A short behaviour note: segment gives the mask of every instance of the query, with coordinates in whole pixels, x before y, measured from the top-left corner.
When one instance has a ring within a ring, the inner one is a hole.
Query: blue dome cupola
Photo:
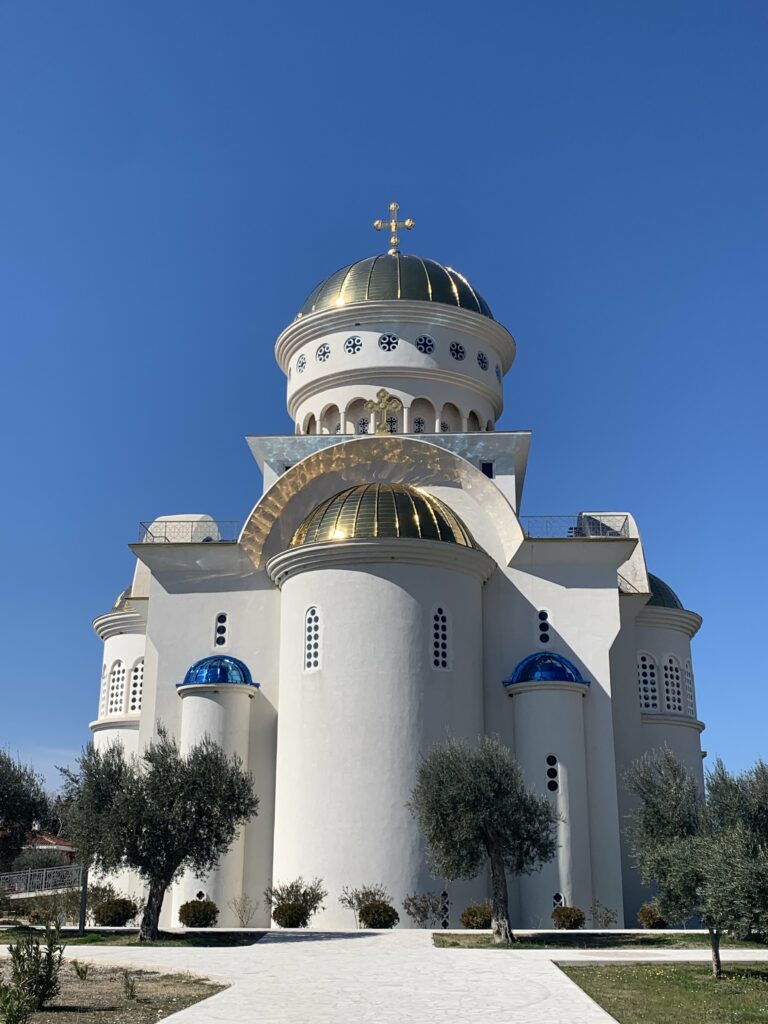
[[[503,686],[508,687],[518,683],[539,682],[557,682],[578,683],[589,686],[589,681],[583,679],[578,669],[567,659],[561,655],[549,652],[539,652],[528,656],[520,662],[509,677],[503,681]]]
[[[182,683],[176,686],[185,686],[207,684],[231,684],[257,687],[260,685],[254,682],[249,669],[245,663],[234,657],[217,655],[204,658],[194,663],[188,670]]]

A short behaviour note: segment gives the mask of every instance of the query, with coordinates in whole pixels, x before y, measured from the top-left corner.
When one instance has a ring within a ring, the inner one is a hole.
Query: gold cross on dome
[[[404,228],[410,231],[415,225],[415,221],[410,218],[400,221],[397,218],[399,208],[399,204],[393,201],[389,205],[389,220],[378,219],[373,222],[373,226],[377,232],[387,227],[391,232],[390,242],[391,248],[390,252],[394,253],[399,251],[399,238],[397,232],[399,228]]]
[[[386,413],[390,411],[395,412],[402,409],[402,403],[399,399],[392,395],[385,389],[381,389],[377,392],[376,401],[368,400],[365,404],[366,411],[377,414],[375,434],[387,434],[389,432],[386,420]]]

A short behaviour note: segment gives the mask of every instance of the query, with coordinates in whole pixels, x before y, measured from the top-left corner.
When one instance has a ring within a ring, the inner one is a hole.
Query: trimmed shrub
[[[59,944],[59,934],[58,929],[47,927],[42,944],[39,937],[35,935],[26,936],[8,946],[11,963],[11,985],[32,998],[36,1009],[40,1008],[58,994],[60,989],[60,976],[64,947]]]
[[[409,894],[403,901],[403,909],[418,927],[436,927],[441,923],[443,912],[443,896],[439,893],[431,892]]]
[[[638,922],[643,929],[663,929],[668,927],[668,923],[661,915],[653,903],[645,903],[639,909],[637,915]]]
[[[371,900],[360,907],[359,916],[361,927],[369,929],[389,929],[394,927],[400,920],[398,912],[390,903],[384,900]]]
[[[271,909],[272,917],[279,927],[290,928],[307,927],[311,918],[323,905],[323,901],[327,894],[322,885],[322,879],[316,878],[307,883],[300,877],[292,882],[269,886],[264,891],[265,902]]]
[[[393,903],[390,896],[383,885],[377,883],[362,886],[358,888],[352,888],[348,886],[343,887],[339,899],[340,906],[354,911],[356,927],[361,927],[361,913],[364,906],[372,903],[383,902],[389,904]]]
[[[486,903],[479,904],[470,904],[465,908],[460,917],[461,924],[468,929],[487,929],[491,928],[492,922],[492,909],[490,903]]]
[[[564,929],[573,930],[583,928],[586,920],[584,911],[577,907],[564,906],[554,908],[551,914],[555,929]]]
[[[219,912],[217,905],[211,900],[205,899],[203,900],[192,900],[182,904],[179,910],[179,921],[184,927],[193,928],[200,928],[213,927],[216,923]]]
[[[93,914],[95,922],[98,926],[115,927],[124,927],[137,916],[139,907],[134,900],[124,897],[118,897],[103,901],[94,908]]]
[[[0,982],[0,1018],[7,1024],[28,1024],[36,1008],[36,1002],[34,997],[17,986]]]

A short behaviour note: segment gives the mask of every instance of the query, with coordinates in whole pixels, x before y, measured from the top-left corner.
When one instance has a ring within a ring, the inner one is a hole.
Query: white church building
[[[229,901],[243,893],[263,902],[254,925],[270,924],[262,893],[269,883],[319,876],[330,894],[312,926],[354,928],[353,915],[338,904],[341,887],[383,882],[400,910],[403,897],[414,892],[447,891],[452,926],[468,903],[489,897],[488,878],[457,882],[431,876],[417,824],[407,806],[421,757],[446,738],[498,734],[522,766],[527,784],[550,798],[561,816],[557,857],[535,874],[509,881],[513,926],[549,927],[553,907],[564,904],[587,908],[596,899],[632,928],[643,894],[623,838],[629,801],[622,784],[623,771],[643,752],[667,745],[701,778],[702,762],[690,644],[702,621],[648,568],[638,525],[628,512],[585,510],[569,516],[525,517],[521,508],[531,434],[494,430],[503,408],[503,380],[515,360],[515,341],[468,279],[449,267],[398,251],[396,203],[391,205],[391,250],[345,266],[317,285],[275,343],[276,358],[287,379],[287,405],[296,433],[245,439],[263,475],[263,490],[244,524],[218,523],[201,511],[162,516],[142,527],[133,582],[93,625],[104,646],[98,718],[90,724],[97,748],[116,741],[138,754],[164,724],[185,751],[207,734],[244,762],[254,777],[261,808],[210,878],[184,877],[166,897],[161,926],[177,925],[180,904],[202,892],[218,904],[220,927],[238,924]],[[140,882],[127,876],[121,888],[138,892]]]

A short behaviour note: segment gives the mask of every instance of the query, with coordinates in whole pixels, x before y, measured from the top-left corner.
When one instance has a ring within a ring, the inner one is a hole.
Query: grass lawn
[[[229,947],[251,945],[259,941],[264,936],[264,931],[242,932],[210,931],[212,932],[160,933],[160,937],[156,942],[140,944],[144,946],[162,946],[185,947],[191,946],[212,947]],[[68,947],[82,945],[139,946],[138,931],[95,931],[89,930],[81,938],[75,931],[64,928],[61,932],[61,943]],[[41,934],[41,929],[32,929],[26,926],[20,925],[0,930],[0,945],[6,945],[29,933]]]
[[[598,934],[569,931],[538,932],[535,936],[522,935],[512,944],[495,944],[490,934],[469,931],[459,934],[434,932],[433,939],[435,946],[445,948],[494,949],[498,950],[553,949],[603,949],[710,948],[709,935],[693,933],[672,933],[651,930],[642,934],[626,934],[616,931],[608,931]],[[745,948],[768,949],[768,943],[747,940],[740,941],[724,935],[720,948]]]
[[[80,982],[69,962],[62,967],[60,993],[48,1006],[33,1014],[30,1024],[59,1024],[70,1019],[75,1024],[151,1024],[198,1002],[222,990],[223,986],[182,974],[164,974],[141,971],[127,972],[134,985],[133,997],[126,993],[125,970],[90,964],[86,981]]]
[[[768,1018],[768,964],[744,964],[724,966],[724,978],[720,982],[713,980],[709,964],[677,964],[562,966],[563,971],[621,1024],[751,1024],[764,1023]]]

